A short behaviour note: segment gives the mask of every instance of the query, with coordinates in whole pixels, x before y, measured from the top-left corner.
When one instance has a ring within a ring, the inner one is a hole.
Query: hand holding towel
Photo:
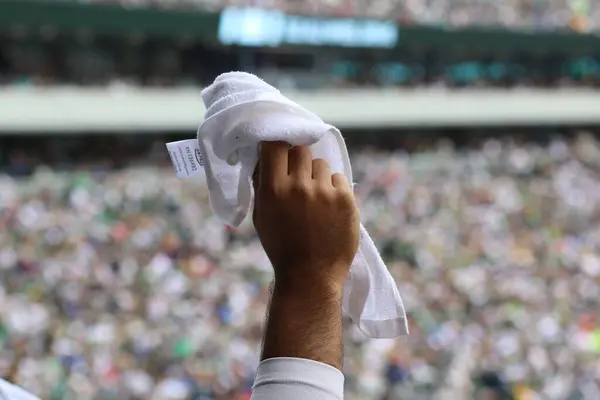
[[[198,139],[204,165],[212,208],[218,217],[232,226],[238,226],[248,214],[252,203],[252,175],[258,160],[258,144],[263,141],[284,141],[294,145],[309,145],[314,158],[324,158],[330,165],[332,173],[343,173],[352,183],[352,171],[345,143],[338,129],[325,123],[316,115],[283,96],[279,91],[252,74],[240,72],[232,72],[218,76],[214,83],[203,91],[202,95],[206,108],[205,118],[198,131]],[[343,310],[366,335],[376,338],[389,338],[408,333],[405,310],[396,286],[367,231],[361,224],[359,248],[344,287]]]

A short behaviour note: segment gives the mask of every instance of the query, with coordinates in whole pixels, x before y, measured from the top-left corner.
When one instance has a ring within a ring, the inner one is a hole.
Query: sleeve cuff
[[[302,386],[309,387],[322,392],[336,399],[343,399],[344,387],[344,376],[342,372],[331,366],[323,363],[307,359],[282,357],[268,359],[261,362],[258,368],[254,386],[255,390],[261,386],[274,384],[277,385]]]

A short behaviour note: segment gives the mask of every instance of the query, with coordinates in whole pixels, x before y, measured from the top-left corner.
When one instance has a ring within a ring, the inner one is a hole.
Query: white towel
[[[198,139],[206,174],[211,204],[216,215],[232,226],[238,226],[249,212],[253,198],[252,175],[258,159],[258,146],[261,141],[284,141],[294,145],[309,145],[314,158],[323,158],[330,164],[332,173],[344,173],[348,180],[352,183],[352,172],[345,143],[338,129],[323,122],[319,117],[283,96],[279,91],[252,74],[241,72],[232,72],[221,75],[201,93],[206,109],[205,118],[198,131]],[[361,224],[359,248],[344,287],[343,310],[366,335],[376,338],[389,338],[408,333],[405,310],[396,286],[367,231]]]

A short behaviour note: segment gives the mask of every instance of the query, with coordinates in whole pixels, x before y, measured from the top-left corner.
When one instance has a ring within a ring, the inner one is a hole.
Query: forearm
[[[341,286],[323,284],[310,282],[288,284],[276,281],[272,295],[264,338],[262,360],[279,357],[292,357],[317,361],[332,366],[341,371],[342,367],[342,355]]]
[[[351,264],[356,254],[360,237],[358,212],[351,186],[342,174],[331,174],[331,169],[324,159],[313,159],[310,149],[305,146],[291,146],[281,142],[262,142],[259,155],[258,179],[254,178],[255,190],[255,203],[253,219],[261,242],[273,266],[275,280],[264,337],[262,360],[258,368],[252,400],[342,400],[344,377],[342,373],[342,289]]]

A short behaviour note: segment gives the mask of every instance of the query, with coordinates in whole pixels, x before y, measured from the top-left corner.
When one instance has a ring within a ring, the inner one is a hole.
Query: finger
[[[288,169],[288,174],[294,178],[303,180],[312,178],[312,153],[309,147],[305,146],[294,146],[289,150]]]
[[[323,159],[316,159],[312,161],[312,179],[325,182],[330,183],[332,182],[331,177],[331,172],[329,164]]]
[[[338,189],[346,189],[351,191],[351,187],[349,183],[344,174],[338,173],[331,175],[331,181],[333,186]]]
[[[284,142],[261,142],[259,161],[260,165],[259,172],[259,181],[261,185],[273,185],[286,179],[288,174],[288,155],[289,145]]]

